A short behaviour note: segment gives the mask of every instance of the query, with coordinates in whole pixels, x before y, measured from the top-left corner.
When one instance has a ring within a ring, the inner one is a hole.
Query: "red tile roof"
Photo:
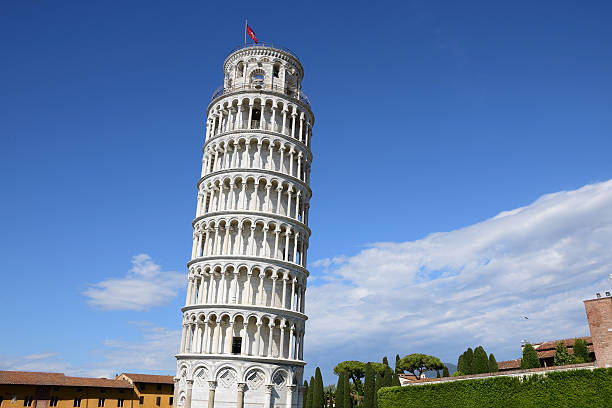
[[[536,343],[532,344],[533,346],[538,352],[546,350],[555,350],[557,343],[563,342],[570,352],[572,353],[574,343],[576,339],[584,339],[588,346],[593,344],[592,339],[589,335],[584,337],[581,337],[548,341],[540,343]]]
[[[145,383],[168,384],[174,384],[173,376],[165,375],[136,374],[132,373],[122,373],[120,378],[125,377],[129,381],[133,382]]]
[[[66,376],[62,373],[31,372],[19,371],[0,371],[0,384],[21,385],[47,385],[68,386],[89,387],[112,388],[132,388],[131,384],[124,380],[114,380],[103,378],[75,377]]]

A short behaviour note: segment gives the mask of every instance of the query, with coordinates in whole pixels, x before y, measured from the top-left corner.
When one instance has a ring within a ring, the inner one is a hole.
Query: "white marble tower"
[[[175,400],[180,408],[298,408],[302,406],[303,348],[305,321],[305,295],[307,278],[306,259],[309,238],[308,213],[310,196],[309,179],[312,156],[310,146],[314,119],[309,102],[301,90],[303,67],[298,59],[290,50],[263,44],[242,47],[231,52],[223,64],[224,84],[215,92],[207,109],[206,135],[201,176],[197,184],[197,206],[189,271],[186,305],[183,309],[183,328],[175,381]]]

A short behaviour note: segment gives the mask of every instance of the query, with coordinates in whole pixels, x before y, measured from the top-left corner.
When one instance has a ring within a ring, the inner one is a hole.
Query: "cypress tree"
[[[314,391],[316,387],[315,385],[315,381],[314,377],[311,377],[308,390],[308,403],[306,407],[307,408],[313,408],[313,399]]]
[[[384,356],[383,359],[382,363],[388,366],[389,365],[388,360],[386,356]]]
[[[343,379],[343,374],[341,373],[338,377],[338,379],[335,396],[334,400],[336,408],[344,408],[343,404],[344,400],[344,393],[343,388],[344,384]]]
[[[392,385],[392,380],[394,373],[391,368],[387,365],[384,372],[380,382],[381,382],[380,387],[388,387]]]
[[[321,372],[318,366],[315,371],[314,383],[312,399],[312,408],[324,408],[325,400],[323,388],[323,382]]]
[[[400,359],[399,354],[396,354],[395,369],[395,373],[398,374],[399,372],[399,365]]]
[[[450,376],[449,372],[448,367],[445,366],[443,370],[442,377],[448,377]]]
[[[381,388],[384,381],[384,379],[383,375],[377,373],[376,375],[375,373],[374,393],[373,408],[378,408],[377,393],[380,388]]]
[[[399,386],[401,385],[398,374],[392,373],[391,380],[391,386]]]
[[[498,366],[495,358],[492,352],[489,356],[489,363],[488,361],[489,372],[498,372]]]
[[[305,379],[304,384],[305,389],[304,391],[303,408],[308,408],[309,402],[308,403],[310,392],[310,388],[309,384]]]
[[[464,374],[465,366],[465,352],[460,356],[459,356],[457,364],[457,371],[461,373],[462,374]]]
[[[588,351],[587,345],[585,340],[578,338],[576,338],[573,347],[573,354],[575,358],[576,362],[580,363],[589,362],[591,361],[590,353]]]
[[[489,363],[487,355],[483,347],[479,345],[475,350],[472,365],[472,370],[471,374],[480,374],[489,372]]]
[[[465,353],[464,358],[464,368],[466,370],[461,372],[464,374],[473,374],[473,363],[474,353],[472,349],[468,348]]]
[[[343,407],[346,408],[352,408],[351,388],[348,376],[348,374],[344,373],[343,376],[343,383],[344,396]]]
[[[374,388],[374,373],[371,364],[368,362],[365,366],[364,391],[364,396],[362,406],[364,408],[373,408],[373,402],[375,389]]]
[[[539,368],[540,364],[538,356],[536,351],[531,344],[527,343],[524,347],[523,350],[520,368],[522,369]]]
[[[436,378],[441,378],[440,371],[438,370],[436,370]]]

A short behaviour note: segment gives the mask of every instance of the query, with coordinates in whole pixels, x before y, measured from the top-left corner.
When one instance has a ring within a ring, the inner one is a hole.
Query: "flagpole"
[[[246,48],[247,40],[247,29],[248,23],[247,19],[245,19],[245,23],[244,38],[244,44]]]

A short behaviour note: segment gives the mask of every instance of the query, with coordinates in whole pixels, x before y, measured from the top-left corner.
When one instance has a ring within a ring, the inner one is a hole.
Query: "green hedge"
[[[576,370],[556,372],[550,372],[545,375],[532,375],[522,380],[518,377],[498,377],[410,386],[381,388],[378,392],[378,408],[481,408],[510,408],[543,407],[549,408],[568,407],[612,408],[612,368],[600,368],[593,370]]]

